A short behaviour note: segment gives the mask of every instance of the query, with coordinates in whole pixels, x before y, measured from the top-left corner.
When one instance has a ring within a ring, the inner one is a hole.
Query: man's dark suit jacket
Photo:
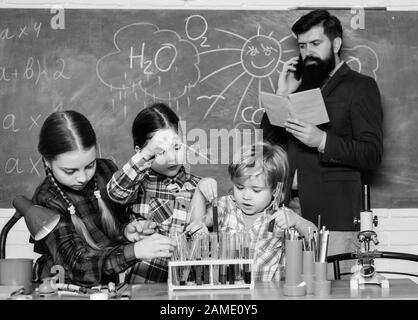
[[[263,116],[261,123],[264,140],[283,146],[288,152],[290,167],[290,181],[293,181],[294,173],[297,168],[297,177],[302,216],[316,224],[319,215],[321,215],[321,224],[333,231],[344,231],[355,230],[353,222],[354,217],[358,217],[361,209],[361,169],[376,169],[381,161],[383,150],[383,137],[382,128],[383,114],[379,90],[374,79],[351,70],[344,62],[322,89],[322,93],[330,120],[330,123],[323,124],[317,127],[327,132],[326,146],[323,154],[315,148],[308,147],[288,133],[283,128],[271,125],[266,113]]]

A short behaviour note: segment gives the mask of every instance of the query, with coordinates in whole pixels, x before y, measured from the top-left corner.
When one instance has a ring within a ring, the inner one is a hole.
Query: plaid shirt
[[[94,189],[94,179],[92,179],[82,191],[75,191],[64,186],[58,185],[75,206],[77,216],[81,218],[95,243],[105,249],[99,250],[91,248],[76,231],[67,208],[67,204],[53,185],[49,179],[45,179],[36,190],[32,200],[36,204],[49,208],[59,213],[61,218],[57,226],[48,236],[34,244],[34,251],[42,255],[37,261],[37,276],[41,278],[50,276],[50,270],[53,265],[60,265],[64,267],[66,282],[84,286],[92,286],[100,284],[106,284],[110,281],[118,282],[118,273],[122,272],[138,261],[135,257],[134,250],[134,244],[129,242],[121,236],[116,239],[110,239],[103,231],[97,200],[93,193]],[[102,198],[115,218],[120,234],[122,234],[128,220],[124,214],[119,214],[126,211],[126,207],[113,203],[108,197],[106,191],[106,185],[112,175],[117,169],[116,165],[109,160],[97,159],[95,176]]]
[[[273,202],[262,212],[257,214],[258,216],[252,226],[245,226],[242,210],[237,205],[233,196],[230,195],[218,198],[219,231],[234,232],[249,231],[254,252],[254,265],[255,279],[259,281],[280,281],[280,266],[279,262],[282,254],[282,247],[284,232],[273,222],[268,222],[269,216],[279,209]]]
[[[171,234],[184,231],[186,225],[189,221],[187,214],[192,196],[200,178],[188,173],[187,173],[183,166],[175,177],[168,177],[157,173],[150,168],[151,162],[146,162],[138,152],[120,170],[115,173],[109,182],[107,188],[109,196],[115,202],[129,205],[130,212],[134,214],[132,218],[156,221],[159,232],[163,234]],[[151,260],[143,260],[133,268],[129,277],[129,282],[134,283],[164,282],[167,281],[168,272],[168,259],[164,258],[158,258]]]

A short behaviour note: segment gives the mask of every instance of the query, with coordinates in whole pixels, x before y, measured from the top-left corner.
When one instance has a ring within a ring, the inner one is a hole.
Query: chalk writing
[[[4,81],[8,82],[12,80],[16,81],[20,79],[27,80],[34,80],[36,85],[42,78],[48,80],[52,80],[57,81],[61,79],[69,80],[71,78],[66,69],[66,63],[64,59],[60,58],[56,59],[56,69],[49,69],[45,66],[45,62],[41,63],[40,59],[36,59],[33,57],[28,57],[25,66],[23,70],[13,69],[4,66],[0,66],[0,81]]]
[[[246,122],[251,123],[255,125],[259,125],[261,122],[261,118],[264,112],[264,108],[257,108],[253,106],[248,106],[242,109],[241,115],[242,119]]]
[[[3,122],[3,129],[7,130],[11,129],[10,130],[14,132],[18,132],[20,129],[15,128],[16,116],[13,114],[8,114],[4,117]]]
[[[37,121],[38,121],[38,120],[41,116],[41,114],[39,114],[35,117],[37,118],[33,118],[33,116],[30,116],[31,122],[32,122],[29,128],[29,132],[35,125],[36,128],[40,128],[40,126]]]
[[[27,158],[27,161],[23,161],[16,157],[11,157],[7,159],[4,165],[4,172],[8,175],[19,175],[24,173],[28,173],[32,175],[36,173],[36,176],[41,176],[40,172],[41,172],[43,167],[42,164],[42,157],[33,158],[31,156]]]
[[[17,126],[17,120],[18,120],[15,114],[8,114],[4,116],[3,121],[3,130],[8,130],[12,132],[17,132],[21,130],[19,129],[26,128],[30,131],[34,129],[40,128],[40,122],[39,124],[40,119],[42,116],[42,114],[30,115],[28,115],[28,119],[30,123],[27,127],[23,127],[23,125]],[[24,122],[22,118],[20,118],[20,123]]]
[[[31,37],[37,39],[41,30],[42,24],[41,22],[35,22],[31,25],[16,26],[15,30],[10,30],[9,27],[4,28],[0,30],[0,40],[22,39],[25,38]]]
[[[9,158],[6,162],[4,169],[5,173],[8,174],[15,173],[19,174],[25,172],[19,168],[19,159],[17,158]]]
[[[181,38],[177,32],[165,29],[161,30],[152,23],[134,23],[121,28],[115,32],[113,39],[115,50],[101,57],[96,64],[96,73],[101,82],[110,88],[120,90],[133,90],[138,87],[145,95],[155,99],[170,101],[175,100],[183,96],[195,86],[200,77],[200,71],[198,67],[199,59],[196,48],[193,43],[188,40]],[[120,70],[120,74],[109,73],[114,68]],[[124,66],[120,61],[125,61],[127,56],[129,62]],[[182,73],[182,77],[174,76]],[[170,81],[173,77],[177,81]]]
[[[200,47],[212,47],[208,44],[206,44],[207,40],[207,37],[205,37],[206,31],[207,33],[208,25],[206,19],[200,15],[193,15],[186,18],[185,30],[188,38],[193,41],[199,40],[201,39]],[[198,32],[196,36],[191,34],[192,29],[191,25],[192,25],[196,23],[201,30],[199,34]]]
[[[42,157],[40,157],[34,162],[32,158],[30,157],[29,159],[31,166],[30,172],[28,173],[32,174],[34,172],[38,175],[36,176],[41,176],[40,172],[37,170],[37,166],[41,163]]]

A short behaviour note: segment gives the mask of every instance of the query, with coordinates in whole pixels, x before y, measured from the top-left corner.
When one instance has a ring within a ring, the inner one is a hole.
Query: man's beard
[[[299,91],[302,91],[321,87],[331,72],[335,67],[335,59],[332,46],[329,55],[323,60],[319,58],[310,56],[305,57],[303,70],[302,75],[302,81],[300,86]],[[307,64],[307,62],[317,62],[312,64]]]

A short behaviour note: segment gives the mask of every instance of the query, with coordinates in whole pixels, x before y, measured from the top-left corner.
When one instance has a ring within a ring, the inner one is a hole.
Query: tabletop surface
[[[133,285],[129,288],[130,294],[132,300],[274,300],[293,299],[306,300],[329,299],[405,299],[418,299],[418,284],[410,279],[389,279],[390,288],[386,289],[381,288],[379,285],[371,284],[363,285],[355,290],[350,290],[350,282],[347,280],[335,280],[331,281],[331,294],[323,296],[308,295],[295,297],[285,296],[283,293],[283,282],[262,282],[256,283],[254,289],[227,289],[205,290],[180,290],[168,291],[167,284],[155,284]]]
[[[125,299],[134,300],[351,300],[362,300],[366,299],[377,300],[385,299],[396,300],[418,300],[418,284],[410,279],[389,279],[390,287],[386,289],[374,284],[362,285],[357,289],[350,289],[350,282],[347,280],[335,280],[331,281],[331,291],[330,295],[316,296],[312,294],[297,297],[287,296],[283,294],[283,281],[277,282],[257,282],[253,289],[245,288],[241,289],[181,290],[177,290],[169,291],[166,283],[150,284],[139,284],[126,286],[126,290],[124,295]],[[40,297],[38,292],[34,292],[32,296],[34,300],[60,300],[89,299],[89,295],[69,296],[61,296],[55,295],[47,297]]]

